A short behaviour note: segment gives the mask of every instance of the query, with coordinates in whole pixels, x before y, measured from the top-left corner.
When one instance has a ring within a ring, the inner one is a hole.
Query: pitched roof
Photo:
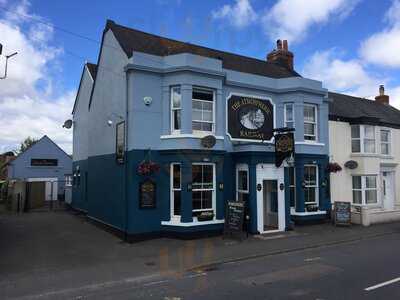
[[[365,99],[338,93],[329,92],[328,97],[333,100],[329,104],[329,120],[342,121],[353,123],[358,123],[371,124],[391,127],[400,128],[400,111],[397,109],[389,105],[385,105],[372,100]]]
[[[97,69],[97,65],[95,64],[94,64],[87,62],[86,65],[89,71],[91,76],[92,76],[93,80],[96,78]]]
[[[137,51],[159,56],[164,56],[183,53],[189,53],[197,55],[221,60],[223,68],[241,72],[254,74],[274,78],[299,77],[298,73],[287,68],[277,63],[273,63],[258,59],[213,49],[201,46],[183,42],[163,37],[147,33],[119,25],[111,20],[107,20],[105,31],[111,29],[122,48],[128,57],[132,56],[133,51]]]

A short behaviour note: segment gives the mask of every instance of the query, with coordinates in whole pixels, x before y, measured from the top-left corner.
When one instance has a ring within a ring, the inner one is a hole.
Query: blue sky
[[[87,39],[100,41],[106,19],[112,19],[118,23],[141,30],[210,47],[264,59],[267,53],[274,48],[277,37],[289,40],[289,48],[295,53],[295,69],[305,76],[323,81],[325,88],[371,98],[377,94],[378,84],[384,83],[394,105],[400,108],[400,80],[398,74],[400,62],[400,1],[346,0],[280,0],[276,1],[248,0],[191,1],[187,0],[123,1],[94,1],[0,0],[0,43],[4,44],[4,53],[15,51],[20,53],[10,64],[9,79],[0,81],[0,132],[8,132],[0,137],[0,152],[14,148],[18,142],[28,135],[36,137],[47,134],[69,152],[71,151],[71,133],[62,129],[59,125],[70,116],[84,61],[96,62],[100,44]],[[4,63],[4,57],[0,57],[0,69]]]

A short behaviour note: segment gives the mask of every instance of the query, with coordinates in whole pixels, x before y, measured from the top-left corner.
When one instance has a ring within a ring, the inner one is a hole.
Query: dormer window
[[[193,88],[192,97],[192,128],[194,132],[214,132],[214,92],[211,90],[202,89],[198,88]]]

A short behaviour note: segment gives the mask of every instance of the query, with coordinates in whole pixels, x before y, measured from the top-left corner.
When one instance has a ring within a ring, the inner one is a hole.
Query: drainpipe
[[[125,108],[126,106],[125,113],[125,162],[124,160],[125,166],[125,174],[124,178],[125,190],[125,226],[124,239],[126,243],[128,240],[128,236],[127,232],[128,228],[128,219],[129,215],[128,210],[129,205],[128,200],[128,170],[129,172],[128,163],[128,150],[129,124],[129,104],[129,74],[129,70],[125,69],[126,83],[126,99]]]

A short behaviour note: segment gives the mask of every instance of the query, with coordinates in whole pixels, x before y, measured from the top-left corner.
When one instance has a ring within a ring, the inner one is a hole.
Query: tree
[[[19,149],[16,149],[15,151],[18,156],[24,152],[38,141],[38,139],[32,138],[29,136],[22,142],[21,143]]]

